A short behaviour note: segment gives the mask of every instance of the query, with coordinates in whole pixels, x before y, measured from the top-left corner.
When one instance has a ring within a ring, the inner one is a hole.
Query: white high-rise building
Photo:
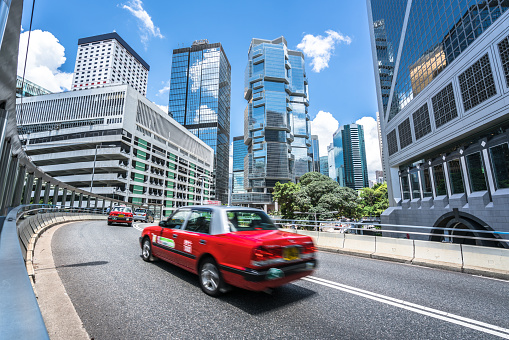
[[[149,66],[116,32],[84,38],[78,40],[78,48],[72,85],[72,91],[101,87],[113,84],[128,84],[144,96],[146,94]]]

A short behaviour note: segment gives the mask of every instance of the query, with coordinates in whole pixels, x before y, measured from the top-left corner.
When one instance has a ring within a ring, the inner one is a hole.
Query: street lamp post
[[[90,193],[93,193],[93,186],[95,171],[96,161],[97,155],[97,151],[99,147],[116,147],[116,145],[110,144],[111,145],[107,145],[98,144],[95,148],[94,160],[93,165],[93,169],[91,181]]]

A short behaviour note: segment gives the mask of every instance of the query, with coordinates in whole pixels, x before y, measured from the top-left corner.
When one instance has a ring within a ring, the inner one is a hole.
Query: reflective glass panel
[[[447,195],[447,192],[445,178],[443,166],[444,165],[440,164],[433,167],[433,172],[435,187],[435,195],[438,196]]]
[[[412,198],[414,199],[421,198],[420,193],[420,188],[419,183],[418,172],[414,172],[410,174],[411,185],[412,191]]]
[[[508,143],[503,144],[490,148],[491,159],[493,166],[493,170],[497,189],[509,188],[509,152]]]
[[[403,189],[402,195],[403,193],[403,199],[406,200],[410,199],[410,190],[408,176],[407,177],[406,175],[401,177],[402,191]]]
[[[424,169],[422,173],[423,181],[423,193],[424,197],[432,197],[432,187],[430,173],[430,169],[428,168],[426,169]]]
[[[464,186],[460,161],[459,159],[454,159],[456,160],[449,161],[448,164],[449,172],[449,176],[451,187],[452,194],[457,194],[466,192],[465,191]]]
[[[472,154],[465,157],[470,181],[470,185],[472,192],[479,191],[483,191],[487,190],[485,171],[480,151],[476,153]]]

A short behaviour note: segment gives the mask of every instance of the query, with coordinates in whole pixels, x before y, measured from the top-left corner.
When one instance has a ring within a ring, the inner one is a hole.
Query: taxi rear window
[[[228,224],[231,232],[240,231],[265,230],[277,230],[277,227],[273,223],[271,219],[263,212],[254,211],[238,210],[231,210],[227,212]]]
[[[116,207],[111,211],[126,212],[131,212],[131,208],[127,207]]]

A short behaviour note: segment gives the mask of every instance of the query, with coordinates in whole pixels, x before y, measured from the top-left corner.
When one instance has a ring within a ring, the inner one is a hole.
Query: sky
[[[305,56],[309,87],[309,111],[312,121],[312,133],[319,136],[321,157],[327,154],[327,145],[332,142],[332,135],[342,124],[359,123],[364,124],[369,178],[375,179],[374,171],[381,169],[375,118],[377,110],[376,94],[366,6],[365,0],[351,1],[342,0],[309,2],[297,0],[290,2],[276,0],[251,2],[240,1],[104,0],[71,1],[67,0],[37,0],[35,5],[25,77],[29,80],[56,92],[69,90],[76,57],[78,39],[115,31],[151,66],[148,78],[147,98],[162,107],[167,109],[170,83],[172,49],[191,46],[193,40],[208,39],[210,43],[221,42],[231,66],[231,115],[230,138],[243,134],[243,113],[247,103],[243,96],[245,70],[249,45],[252,38],[273,39],[284,35],[290,49],[302,51]],[[19,76],[23,73],[32,1],[24,1],[18,70]]]

